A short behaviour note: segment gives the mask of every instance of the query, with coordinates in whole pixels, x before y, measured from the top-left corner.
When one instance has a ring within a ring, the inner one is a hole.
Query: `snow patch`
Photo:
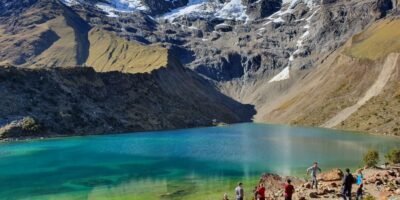
[[[62,3],[68,6],[72,6],[80,3],[76,0],[61,0]]]
[[[282,17],[278,17],[278,18],[272,20],[272,22],[277,23],[284,23],[285,21],[285,19],[284,21]]]
[[[241,0],[232,0],[226,3],[221,3],[216,0],[190,0],[186,6],[175,9],[161,17],[170,21],[181,16],[188,16],[211,17],[216,17],[225,19],[244,20],[248,21],[248,17],[246,14],[246,6],[243,5]]]
[[[288,65],[287,67],[286,67],[278,74],[272,78],[269,82],[269,83],[276,82],[289,79],[290,77],[290,69]]]
[[[127,13],[142,10],[140,11],[144,11],[149,10],[149,8],[143,4],[141,0],[105,0],[98,3],[96,3],[95,6],[106,13],[108,17],[118,17],[118,13]],[[83,3],[85,3],[84,0],[61,0],[61,2],[68,6],[71,6]],[[176,0],[166,0],[165,1],[173,2]]]
[[[241,0],[231,0],[231,1],[227,3],[218,11],[217,10],[216,16],[220,18],[231,19],[241,20],[245,20],[249,17],[246,14],[246,6],[243,5]]]
[[[272,22],[277,23],[283,23],[284,21],[281,17],[286,14],[291,13],[295,10],[293,10],[300,2],[306,3],[310,10],[314,10],[314,11],[308,18],[299,20],[297,21],[306,21],[307,24],[303,27],[305,31],[299,38],[296,43],[297,48],[294,52],[290,54],[288,65],[278,74],[272,78],[269,82],[269,83],[274,82],[285,80],[290,78],[290,68],[292,64],[292,63],[295,59],[295,55],[299,54],[300,53],[303,46],[303,43],[311,33],[310,31],[311,25],[311,21],[312,19],[318,11],[320,9],[315,9],[315,4],[314,6],[313,0],[283,0],[283,4],[289,4],[286,10],[281,10],[275,13],[268,18],[270,21],[264,24],[265,25],[266,25]]]

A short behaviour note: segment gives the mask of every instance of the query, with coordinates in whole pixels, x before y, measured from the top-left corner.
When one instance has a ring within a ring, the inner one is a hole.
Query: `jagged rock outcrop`
[[[244,0],[245,5],[247,5],[247,14],[251,17],[257,19],[267,17],[278,11],[281,7],[282,3],[282,0]]]

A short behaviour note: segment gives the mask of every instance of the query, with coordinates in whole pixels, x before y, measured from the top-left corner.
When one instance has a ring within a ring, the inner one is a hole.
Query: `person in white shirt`
[[[316,162],[314,162],[313,166],[309,167],[307,170],[307,175],[311,173],[312,180],[312,184],[311,188],[314,188],[314,184],[316,189],[318,192],[318,183],[317,176],[319,172],[320,174],[321,170],[318,166],[318,163]]]
[[[243,183],[242,185],[241,181],[235,189],[236,196],[236,200],[243,200],[244,198],[244,194]]]

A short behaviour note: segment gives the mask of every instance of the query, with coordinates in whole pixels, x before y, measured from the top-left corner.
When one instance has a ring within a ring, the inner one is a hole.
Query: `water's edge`
[[[0,144],[4,143],[17,142],[26,141],[47,140],[54,139],[73,138],[80,137],[101,136],[114,135],[135,134],[139,134],[153,132],[159,132],[161,133],[167,131],[175,131],[195,129],[200,128],[204,128],[221,127],[219,124],[214,126],[199,126],[184,128],[160,129],[149,130],[141,131],[133,131],[110,133],[95,134],[95,133],[71,135],[57,135],[57,134],[34,137],[30,136],[24,137],[0,138]],[[392,135],[381,134],[368,132],[364,132],[355,130],[340,129],[334,128],[318,127],[310,126],[306,126],[287,124],[278,124],[258,122],[250,122],[253,124],[270,125],[283,126],[297,128],[317,129],[339,131],[339,132],[357,134],[367,135],[371,135],[391,138],[400,138],[400,136]],[[248,123],[233,123],[229,124],[225,124],[221,126],[230,126],[244,124],[250,124]]]

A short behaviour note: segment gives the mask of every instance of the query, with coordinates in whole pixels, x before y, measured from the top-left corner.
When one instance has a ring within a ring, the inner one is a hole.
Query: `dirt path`
[[[338,113],[332,118],[323,124],[322,127],[331,128],[336,126],[340,123],[347,119],[349,117],[368,101],[375,96],[377,96],[383,89],[389,80],[396,66],[397,61],[400,54],[394,53],[392,53],[387,57],[381,72],[375,82],[368,90],[363,97],[359,99],[357,103],[351,106],[346,108]]]

